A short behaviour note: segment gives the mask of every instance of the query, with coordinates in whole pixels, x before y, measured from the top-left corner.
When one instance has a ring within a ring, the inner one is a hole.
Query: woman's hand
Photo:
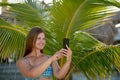
[[[66,45],[67,49],[62,49],[62,52],[65,57],[66,55],[67,61],[71,61],[72,53],[71,49]]]
[[[52,57],[53,62],[54,61],[58,60],[63,57],[62,52],[63,54],[62,49],[61,49],[55,53]]]
[[[67,61],[71,61],[72,53],[71,49],[66,45],[67,49],[63,49],[63,48],[56,52],[52,57],[52,61],[54,61],[58,60],[64,56],[67,58]]]

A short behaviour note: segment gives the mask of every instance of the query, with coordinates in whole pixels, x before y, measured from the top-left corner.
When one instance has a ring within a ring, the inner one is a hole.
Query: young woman
[[[71,62],[72,52],[70,48],[66,45],[67,49],[61,49],[58,51],[52,56],[46,55],[43,53],[43,49],[45,45],[46,41],[45,40],[45,35],[44,31],[40,28],[39,27],[35,27],[31,29],[28,34],[26,40],[25,54],[24,55],[21,59],[18,60],[16,64],[18,68],[21,73],[25,78],[25,80],[52,80],[52,75],[54,75],[57,79],[61,79],[64,78],[68,71],[70,67]],[[58,60],[63,57],[64,56],[66,57],[66,61],[62,68],[60,68],[57,62],[57,60]]]

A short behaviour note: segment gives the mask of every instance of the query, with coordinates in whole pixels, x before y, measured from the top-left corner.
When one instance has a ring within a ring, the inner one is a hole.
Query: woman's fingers
[[[58,51],[55,53],[56,59],[57,60],[63,57],[64,56],[68,58],[69,57],[72,55],[72,52],[70,48],[66,45],[67,49],[63,49],[63,48]]]
[[[67,49],[69,49],[68,45],[66,45]]]

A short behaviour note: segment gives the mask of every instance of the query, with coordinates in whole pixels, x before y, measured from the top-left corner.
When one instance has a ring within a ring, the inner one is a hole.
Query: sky
[[[25,1],[23,0],[8,0],[8,2],[17,3],[15,2],[21,1]],[[44,3],[49,3],[53,1],[51,0],[44,0],[46,2]],[[0,8],[0,15],[1,13],[1,6]],[[0,0],[1,3],[2,0]],[[42,0],[38,0],[41,1],[42,1]]]

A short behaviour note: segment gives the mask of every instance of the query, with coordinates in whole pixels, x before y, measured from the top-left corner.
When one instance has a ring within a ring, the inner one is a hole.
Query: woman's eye
[[[40,40],[42,38],[36,38]],[[45,40],[45,38],[42,39]]]
[[[40,39],[42,38],[38,38],[36,39]]]

